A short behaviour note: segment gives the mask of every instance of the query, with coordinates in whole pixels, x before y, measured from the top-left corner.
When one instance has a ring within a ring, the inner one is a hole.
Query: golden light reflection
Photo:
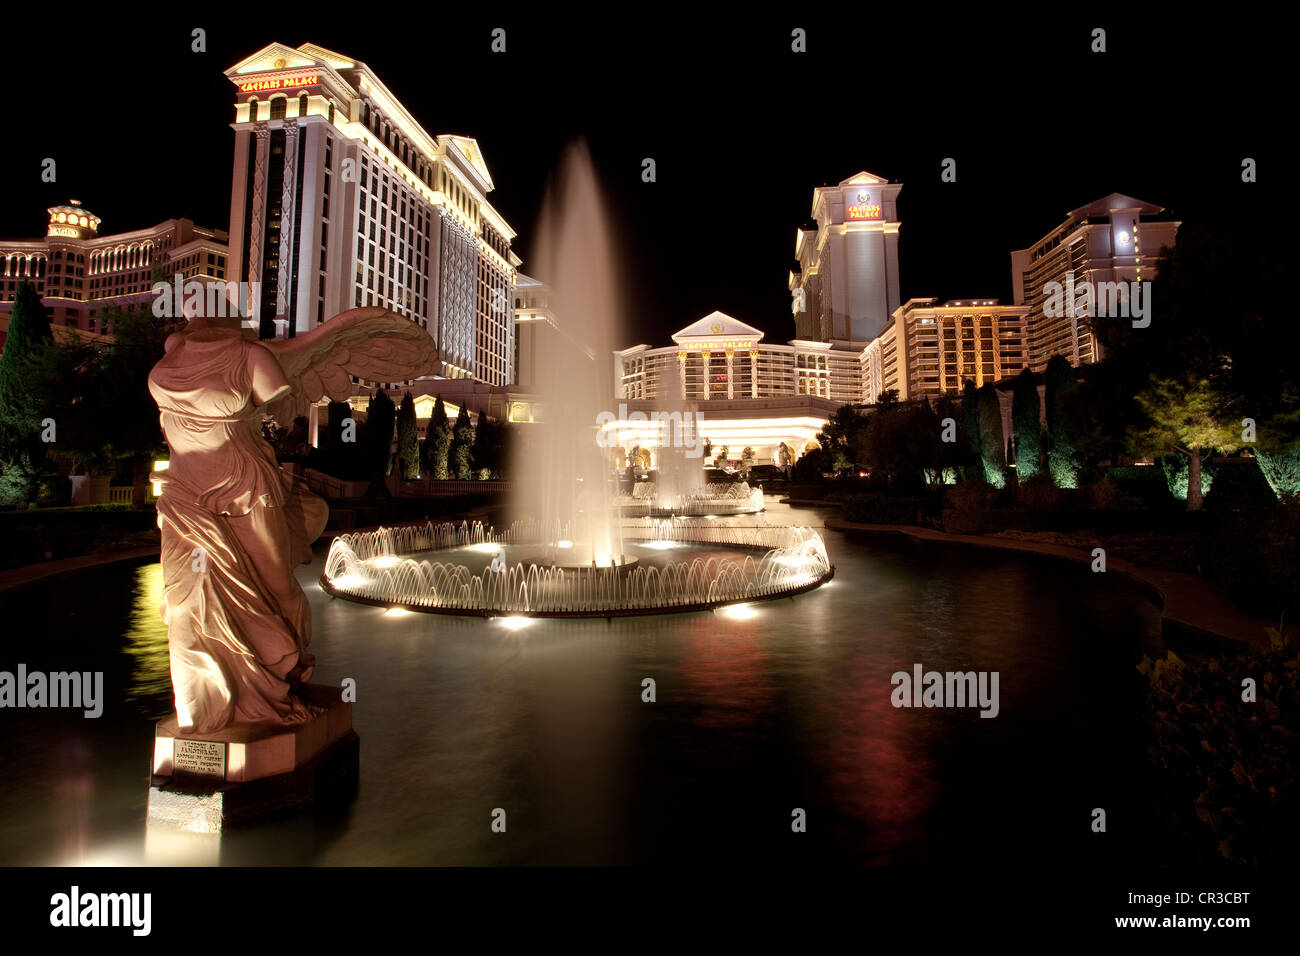
[[[170,662],[166,626],[160,616],[163,588],[163,576],[161,563],[154,563],[137,568],[133,584],[133,602],[124,645],[124,652],[135,660],[130,684],[127,689],[127,699],[156,704],[160,695],[166,700],[167,708],[171,707],[171,693]]]

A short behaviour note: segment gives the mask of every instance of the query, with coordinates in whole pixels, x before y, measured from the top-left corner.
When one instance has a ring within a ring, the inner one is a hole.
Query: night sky
[[[6,188],[0,237],[35,237],[42,234],[46,207],[76,196],[114,233],[181,215],[223,230],[228,226],[234,90],[222,71],[274,40],[293,46],[311,41],[367,63],[431,134],[455,132],[477,138],[498,189],[488,197],[519,233],[514,245],[528,273],[534,227],[548,180],[567,141],[585,136],[600,174],[621,259],[630,343],[666,344],[670,333],[714,309],[723,309],[783,342],[794,335],[786,283],[796,227],[809,218],[812,189],[864,169],[902,183],[900,262],[903,297],[1011,297],[1009,252],[1036,240],[1078,206],[1116,190],[1165,206],[1181,219],[1221,229],[1274,230],[1290,199],[1280,137],[1293,120],[1285,31],[1253,12],[1249,24],[1139,21],[1128,12],[1099,10],[1090,20],[1035,17],[1032,28],[932,12],[916,23],[867,13],[712,20],[642,4],[609,9],[603,20],[580,27],[505,16],[462,18],[431,5],[426,20],[389,17],[397,8],[375,5],[315,27],[316,14],[275,22],[254,11],[178,17],[174,10],[131,18],[123,9],[102,20],[75,14],[59,40],[7,38],[11,120],[0,162]],[[1242,184],[1239,169],[1245,155],[1258,160],[1260,183]],[[1092,27],[1106,27],[1109,53],[1088,52]],[[809,53],[790,53],[790,29],[808,29]],[[40,182],[41,160],[50,155],[58,161],[58,183]],[[507,29],[507,54],[490,53],[490,30]],[[207,29],[207,53],[190,52],[190,30]],[[957,183],[940,182],[940,162],[957,159]],[[641,159],[656,159],[658,182],[641,182]]]

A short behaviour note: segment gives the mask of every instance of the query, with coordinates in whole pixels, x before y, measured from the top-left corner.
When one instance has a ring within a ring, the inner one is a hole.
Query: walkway
[[[0,572],[0,591],[22,586],[45,578],[119,562],[149,558],[159,559],[159,545],[149,547],[118,551],[100,552],[69,558],[31,564]]]

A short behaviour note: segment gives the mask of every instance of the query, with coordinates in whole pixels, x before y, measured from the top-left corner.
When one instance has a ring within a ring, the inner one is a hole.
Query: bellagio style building
[[[421,325],[435,339],[441,358],[440,376],[473,378],[490,385],[506,385],[514,379],[514,287],[519,260],[509,248],[515,233],[485,197],[495,187],[476,141],[465,136],[429,134],[365,64],[310,43],[295,49],[276,42],[232,67],[226,73],[235,88],[235,143],[230,225],[231,278],[250,283],[249,317],[263,338],[292,336],[310,330],[340,312],[359,306],[380,305]]]
[[[154,297],[151,290],[157,278],[171,279],[179,273],[185,280],[225,279],[227,263],[226,232],[201,227],[186,219],[170,219],[153,226],[120,233],[101,232],[102,220],[74,198],[66,204],[49,208],[45,235],[38,239],[0,240],[0,323],[6,323],[19,283],[31,283],[40,295],[54,327],[108,335],[113,332],[105,310],[148,308]]]

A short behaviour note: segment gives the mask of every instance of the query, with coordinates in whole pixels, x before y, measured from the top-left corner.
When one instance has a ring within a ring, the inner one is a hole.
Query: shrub
[[[1166,478],[1168,490],[1178,500],[1183,501],[1187,499],[1189,466],[1187,457],[1180,455],[1161,457],[1160,463]],[[1201,464],[1201,487],[1202,495],[1209,494],[1218,469],[1203,457]]]
[[[822,484],[825,480],[824,473],[829,467],[826,454],[820,448],[815,448],[808,451],[796,461],[792,469],[791,481],[802,484]]]
[[[1062,507],[1065,497],[1063,491],[1055,485],[1050,476],[1044,473],[1036,475],[1021,483],[1017,490],[1016,502],[1019,507],[1034,511],[1054,511]]]
[[[1183,662],[1170,651],[1164,660],[1154,662],[1145,657],[1137,669],[1148,678],[1147,721],[1150,728],[1149,758],[1161,778],[1152,790],[1166,800],[1180,844],[1197,863],[1219,860],[1256,867],[1289,864],[1300,842],[1293,802],[1297,784],[1295,754],[1300,747],[1300,656],[1295,645],[1271,628],[1272,649],[1239,656],[1233,661]],[[1256,678],[1256,702],[1242,703],[1242,675]]]
[[[1224,463],[1217,468],[1212,487],[1204,500],[1204,509],[1211,512],[1268,510],[1279,499],[1273,492],[1261,470],[1255,463],[1247,461],[1242,463],[1232,462]]]
[[[1276,496],[1280,497],[1285,494],[1300,494],[1300,443],[1289,450],[1275,450],[1271,452],[1261,448],[1255,449],[1255,455],[1264,476]]]
[[[1205,558],[1208,575],[1224,587],[1237,605],[1245,612],[1268,619],[1278,619],[1284,612],[1293,621],[1300,612],[1300,499],[1288,496],[1275,502],[1247,507],[1239,511],[1222,511],[1213,517],[1215,524]]]
[[[843,515],[846,520],[866,524],[915,525],[926,526],[935,502],[928,498],[917,496],[900,497],[869,492],[847,495],[843,502]]]
[[[1121,495],[1116,484],[1107,477],[1103,477],[1096,481],[1083,485],[1081,489],[1084,506],[1102,510],[1113,510],[1121,506]]]
[[[999,495],[998,489],[981,482],[969,480],[946,488],[944,494],[945,507],[962,512],[982,512],[990,510]]]
[[[38,490],[37,503],[43,507],[65,507],[71,505],[72,485],[70,478],[65,475],[48,475],[40,478],[38,482]]]

